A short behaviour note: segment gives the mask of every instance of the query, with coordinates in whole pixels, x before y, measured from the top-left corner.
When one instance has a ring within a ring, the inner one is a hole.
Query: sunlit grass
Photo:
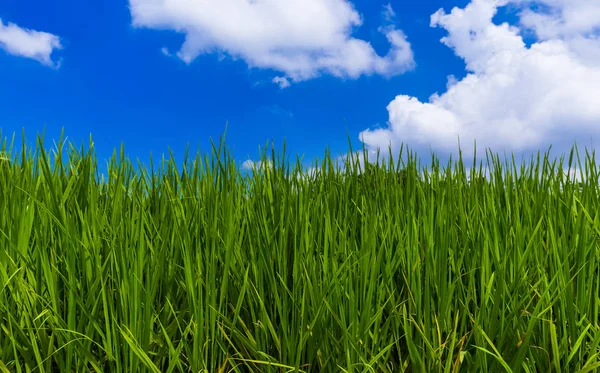
[[[600,369],[598,316],[600,275],[598,270],[600,222],[598,176],[594,155],[586,153],[583,163],[575,147],[567,159],[551,160],[542,154],[528,164],[504,163],[490,152],[484,164],[466,165],[462,157],[443,168],[434,156],[429,168],[420,168],[410,152],[406,162],[395,162],[391,154],[384,166],[364,168],[367,159],[346,159],[344,170],[336,169],[328,152],[312,177],[303,177],[299,160],[293,168],[287,159],[263,153],[261,167],[254,170],[252,178],[242,176],[223,141],[208,155],[187,156],[182,165],[170,157],[157,164],[135,165],[120,151],[113,154],[105,177],[100,176],[92,141],[86,150],[61,141],[48,153],[41,138],[34,147],[4,141],[0,155],[0,372],[366,372],[590,372]],[[575,167],[583,172],[582,185],[566,176]]]

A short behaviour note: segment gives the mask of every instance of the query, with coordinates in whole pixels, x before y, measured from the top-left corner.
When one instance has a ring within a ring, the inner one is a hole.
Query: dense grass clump
[[[9,372],[588,372],[599,370],[599,257],[600,211],[598,173],[594,156],[587,154],[583,166],[574,147],[567,168],[579,167],[584,173],[581,185],[565,175],[564,158],[552,162],[546,155],[519,166],[487,153],[487,164],[466,169],[462,157],[442,169],[434,156],[429,168],[420,169],[410,152],[406,163],[390,161],[364,170],[365,158],[347,159],[343,170],[334,167],[329,152],[313,177],[302,175],[299,161],[292,170],[283,158],[263,156],[261,169],[254,170],[252,179],[241,174],[227,150],[214,148],[210,157],[200,154],[177,165],[171,156],[157,167],[132,164],[122,151],[110,160],[105,178],[100,176],[93,146],[63,152],[64,141],[49,155],[40,139],[34,148],[24,145],[18,150],[4,139],[0,169],[0,371]]]

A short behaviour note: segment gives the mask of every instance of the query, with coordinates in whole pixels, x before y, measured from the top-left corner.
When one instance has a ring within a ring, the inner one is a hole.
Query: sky
[[[349,153],[349,138],[354,150],[365,146],[373,156],[378,148],[384,156],[390,146],[395,155],[402,144],[415,151],[425,164],[432,151],[443,161],[457,154],[459,141],[465,158],[472,159],[474,142],[481,157],[487,147],[495,153],[525,156],[551,148],[556,156],[570,150],[573,144],[593,150],[600,130],[600,0],[354,0],[165,0],[61,1],[3,0],[0,4],[0,128],[3,136],[20,135],[23,128],[29,141],[45,130],[48,145],[64,130],[69,141],[84,145],[92,134],[97,155],[103,160],[123,143],[130,158],[144,161],[171,151],[180,160],[188,144],[192,151],[211,152],[211,139],[217,143],[227,127],[226,144],[241,167],[251,166],[267,143],[273,143],[278,154],[286,141],[286,157],[301,157],[307,168],[328,149],[335,158]]]

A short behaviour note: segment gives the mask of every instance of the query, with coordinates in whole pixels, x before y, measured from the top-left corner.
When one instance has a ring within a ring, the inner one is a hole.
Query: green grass
[[[599,260],[600,212],[598,172],[593,154],[586,153],[583,163],[575,147],[566,159],[550,160],[546,153],[518,166],[514,160],[503,162],[489,151],[483,163],[467,169],[462,157],[442,167],[434,155],[429,169],[419,167],[412,152],[405,163],[391,161],[363,172],[357,159],[347,159],[344,171],[335,167],[328,151],[314,178],[303,177],[299,160],[293,168],[272,150],[270,168],[255,170],[253,178],[242,176],[229,152],[221,146],[177,164],[171,156],[156,165],[134,165],[120,150],[110,161],[106,178],[101,178],[91,139],[87,150],[60,141],[53,152],[45,150],[42,138],[34,147],[16,145],[4,139],[0,169],[0,372],[550,372],[591,372],[599,370]],[[576,166],[585,172],[582,185],[565,177],[565,170]],[[483,166],[489,169],[489,177],[482,178]]]

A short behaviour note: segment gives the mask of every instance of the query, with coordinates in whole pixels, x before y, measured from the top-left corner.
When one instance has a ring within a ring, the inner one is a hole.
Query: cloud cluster
[[[431,26],[444,28],[448,34],[440,40],[464,60],[468,74],[459,81],[449,76],[447,91],[442,94],[434,93],[427,103],[406,95],[399,95],[388,105],[389,119],[387,127],[362,131],[359,136],[370,147],[397,147],[401,142],[430,146],[434,149],[456,151],[459,137],[462,150],[472,154],[473,140],[477,140],[477,147],[491,147],[493,151],[523,151],[553,145],[571,146],[573,140],[586,141],[600,133],[600,15],[600,3],[596,0],[472,0],[464,9],[455,8],[448,14],[441,9],[431,16]],[[498,8],[506,5],[519,6],[520,25],[496,24],[492,21]],[[538,40],[529,47],[523,42],[522,31],[533,31]]]
[[[22,28],[13,23],[8,22],[6,26],[0,18],[0,48],[4,50],[8,53],[17,56],[33,59],[45,65],[53,67],[58,67],[59,63],[53,61],[51,55],[56,50],[63,49],[59,37],[50,33]]]
[[[314,0],[292,1],[270,0],[129,0],[133,26],[157,29],[171,29],[185,34],[185,41],[176,55],[188,64],[200,55],[216,52],[225,53],[233,58],[242,59],[251,67],[275,70],[285,75],[274,77],[273,82],[284,88],[292,83],[314,78],[325,73],[342,78],[356,78],[362,75],[378,74],[385,76],[397,75],[413,68],[414,62],[412,50],[405,34],[391,25],[380,27],[379,31],[384,34],[391,47],[385,56],[379,56],[369,42],[352,37],[352,31],[363,23],[361,17],[348,0]],[[391,19],[395,13],[388,5],[384,10],[386,19]]]

